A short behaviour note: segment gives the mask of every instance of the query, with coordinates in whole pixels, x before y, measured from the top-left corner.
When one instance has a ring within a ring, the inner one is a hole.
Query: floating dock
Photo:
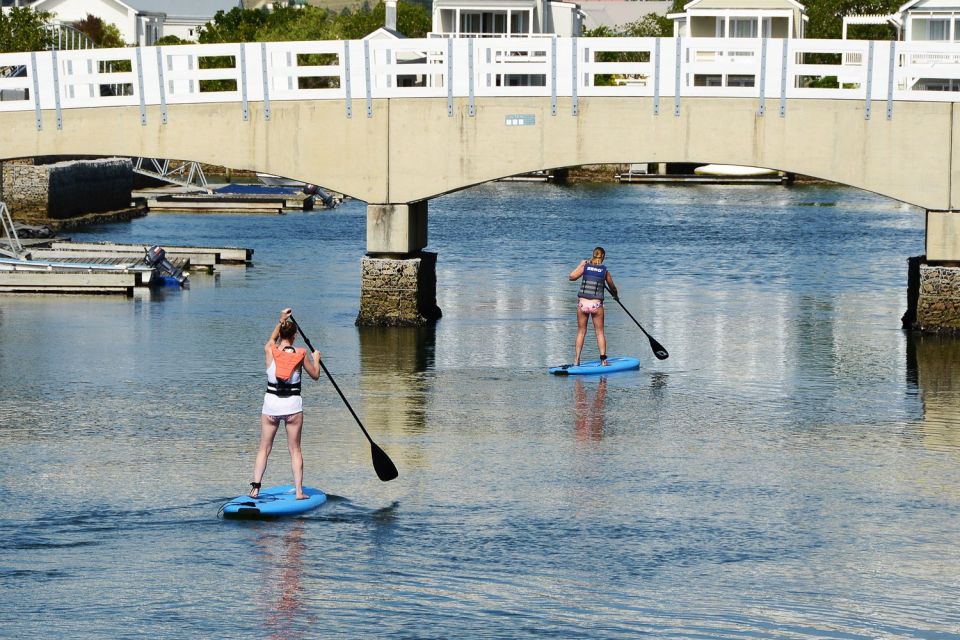
[[[146,245],[103,242],[71,242],[55,238],[31,242],[28,259],[0,259],[0,292],[15,293],[80,293],[133,295],[136,289],[162,285],[168,278],[147,261]],[[197,270],[212,272],[216,265],[247,264],[252,260],[253,249],[234,247],[165,247],[166,258],[172,266],[182,271]]]
[[[313,210],[318,201],[329,209],[343,201],[342,194],[332,194],[318,189],[316,195],[304,193],[303,186],[247,184],[227,184],[213,187],[210,192],[180,187],[166,187],[136,191],[133,195],[145,198],[149,210],[158,212],[282,214],[292,212]]]
[[[170,259],[189,259],[189,267],[194,268],[201,266],[213,266],[219,264],[246,264],[251,262],[254,250],[249,248],[235,247],[175,246],[161,245]],[[137,255],[141,257],[145,255],[146,245],[106,242],[74,242],[54,239],[49,246],[50,251],[68,252],[75,256],[104,254],[124,257],[128,255]],[[32,254],[39,250],[31,249]]]

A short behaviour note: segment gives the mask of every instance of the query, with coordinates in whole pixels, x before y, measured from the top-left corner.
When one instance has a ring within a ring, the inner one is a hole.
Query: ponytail
[[[597,265],[601,264],[605,257],[605,251],[602,247],[598,246],[593,250],[592,257],[590,261],[591,264]]]

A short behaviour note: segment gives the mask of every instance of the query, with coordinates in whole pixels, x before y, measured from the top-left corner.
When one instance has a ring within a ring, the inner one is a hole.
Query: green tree
[[[384,25],[385,6],[382,1],[372,8],[366,3],[354,12],[346,10],[339,14],[314,6],[291,7],[287,6],[276,7],[273,11],[233,9],[229,12],[218,12],[213,20],[200,29],[198,41],[202,43],[315,40],[360,39]],[[399,2],[397,9],[397,30],[411,38],[423,37],[431,30],[431,16],[422,4],[411,2]]]
[[[113,24],[106,23],[100,18],[89,13],[85,18],[74,25],[77,30],[82,32],[91,38],[96,46],[106,48],[117,48],[126,46],[123,40],[118,27]]]
[[[583,37],[673,37],[673,21],[663,16],[651,13],[635,21],[612,27],[601,25],[593,29],[588,29],[583,32]]]
[[[324,40],[334,19],[331,13],[325,9],[312,6],[305,6],[301,8],[282,7],[276,8],[266,16],[265,23],[254,33],[257,41],[291,41]]]
[[[207,23],[198,30],[198,42],[203,44],[237,42],[250,42],[257,41],[257,31],[266,23],[268,12],[264,10],[251,10],[235,8],[228,12],[218,11],[211,22]]]
[[[182,39],[175,35],[166,35],[161,38],[157,39],[153,44],[155,46],[183,45],[186,44],[195,44],[194,42],[187,40]]]
[[[815,0],[806,4],[809,21],[804,37],[819,39],[838,39],[842,37],[842,17],[849,15],[886,14],[895,12],[902,4],[902,0]],[[881,25],[857,27],[857,35],[862,38],[877,39],[891,39],[895,37],[895,31],[892,27]]]
[[[0,13],[0,53],[8,52],[38,51],[47,49],[51,45],[52,36],[45,26],[53,16],[48,12],[37,12],[30,8],[12,8],[9,13]]]

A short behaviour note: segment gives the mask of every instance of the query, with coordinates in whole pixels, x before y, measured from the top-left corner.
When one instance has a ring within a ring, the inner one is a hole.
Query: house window
[[[730,33],[729,37],[736,38],[753,38],[757,37],[757,20],[754,18],[730,18]]]
[[[949,20],[943,19],[932,19],[928,21],[928,35],[927,40],[936,41],[942,41],[949,40]]]
[[[529,26],[530,22],[529,17],[529,12],[524,11],[522,12],[515,12],[511,14],[511,27],[510,32],[513,34],[525,34],[529,32]]]
[[[504,13],[478,12],[460,12],[460,33],[475,34],[485,34],[506,33],[506,16]]]

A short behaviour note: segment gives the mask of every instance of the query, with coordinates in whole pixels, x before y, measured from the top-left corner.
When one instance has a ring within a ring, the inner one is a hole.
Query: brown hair
[[[593,253],[590,262],[595,265],[601,264],[605,257],[605,251],[602,247],[598,246],[593,250]]]
[[[297,327],[296,323],[289,318],[280,323],[279,334],[282,339],[291,339],[296,336]]]

